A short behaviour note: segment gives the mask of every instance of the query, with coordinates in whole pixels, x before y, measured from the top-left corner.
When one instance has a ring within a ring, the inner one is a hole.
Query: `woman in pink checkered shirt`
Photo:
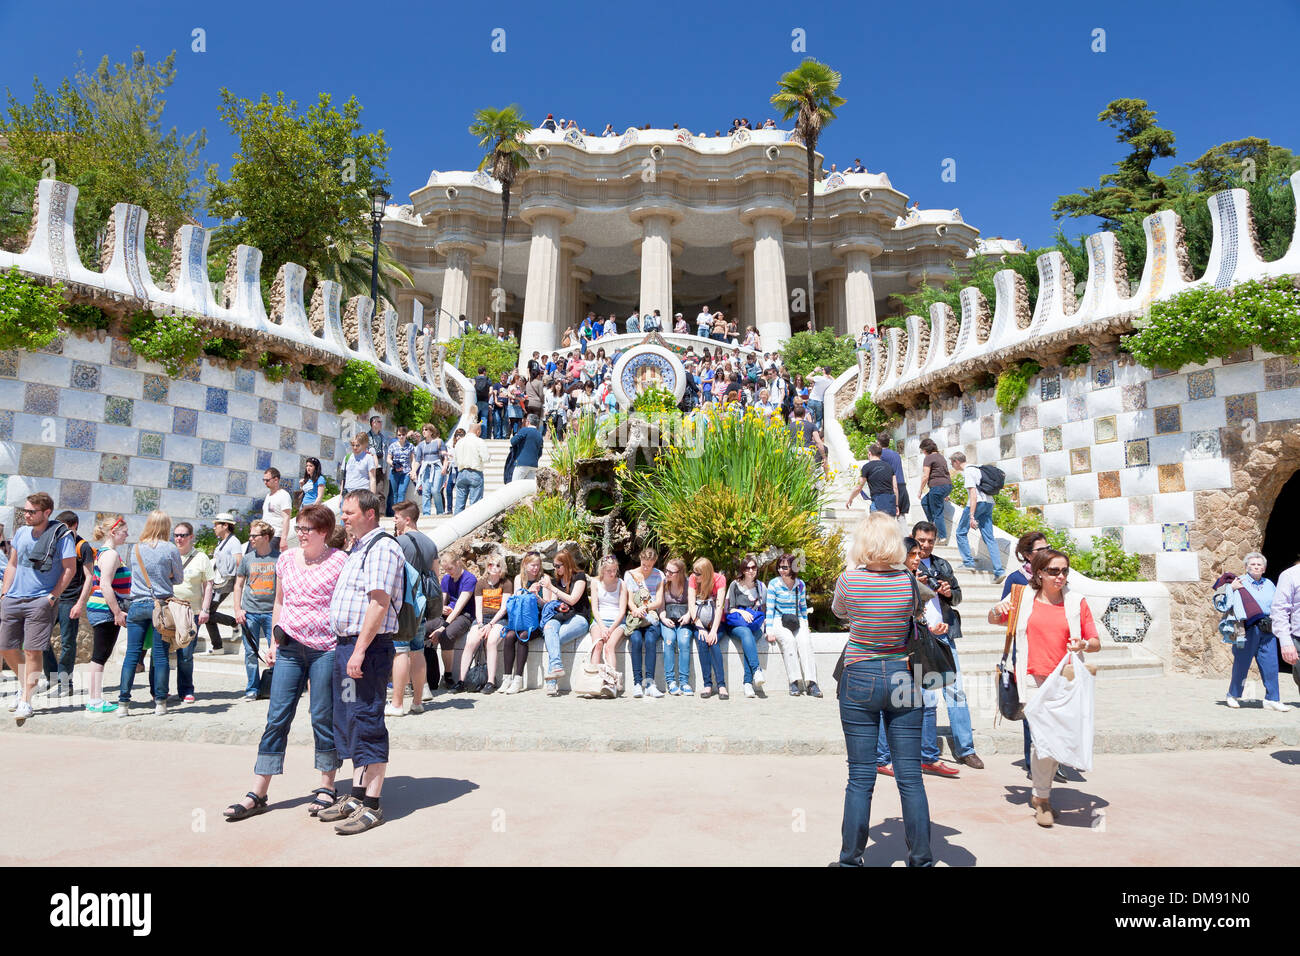
[[[313,816],[336,801],[335,774],[341,763],[335,751],[333,727],[333,670],[337,643],[328,619],[330,600],[348,554],[327,545],[335,525],[335,516],[329,508],[319,504],[304,506],[297,517],[296,533],[301,546],[282,552],[276,567],[277,587],[272,618],[274,640],[268,647],[268,663],[273,669],[267,722],[254,769],[254,788],[238,803],[225,810],[226,820],[235,821],[265,812],[271,777],[282,772],[287,739],[301,693],[310,684],[309,706],[315,743],[315,765],[321,776],[321,784],[313,793],[307,811]]]

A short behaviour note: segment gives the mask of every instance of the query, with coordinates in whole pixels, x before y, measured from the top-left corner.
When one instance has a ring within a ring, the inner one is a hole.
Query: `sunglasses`
[[[757,565],[753,564],[748,564],[744,566],[743,570],[749,571],[750,570],[757,570]]]
[[[1042,573],[1043,575],[1051,577],[1066,577],[1069,573],[1069,567],[1064,568],[1045,568]]]
[[[792,570],[791,566],[787,564],[783,564],[778,566],[778,570],[782,571],[787,570]]]
[[[191,537],[192,533],[175,532],[173,535],[174,538],[182,538],[182,539]]]
[[[250,534],[250,538],[264,537],[270,537],[269,533],[259,532],[255,532]]]

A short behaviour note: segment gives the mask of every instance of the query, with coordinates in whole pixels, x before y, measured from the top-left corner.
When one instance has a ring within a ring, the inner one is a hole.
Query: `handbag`
[[[704,629],[709,629],[713,623],[715,606],[713,600],[708,601],[697,601],[695,615],[699,626]]]
[[[920,602],[919,589],[914,575],[909,572],[914,596],[911,633],[907,646],[913,672],[920,671],[921,677],[920,684],[925,689],[932,690],[955,683],[958,674],[953,652],[949,645],[935,636],[917,615],[916,608]]]
[[[193,612],[188,603],[172,597],[162,600],[154,597],[154,606],[151,621],[151,625],[163,641],[174,646],[177,650],[185,648],[194,639],[196,631]],[[135,548],[136,562],[152,597],[154,591],[137,542]]]
[[[1017,625],[1019,606],[1024,585],[1012,585],[1011,595],[1012,607],[1008,618],[1006,641],[1010,648],[1011,666],[1007,668],[1007,653],[1006,649],[997,667],[998,679],[997,684],[999,713],[1007,720],[1022,720],[1024,716],[1023,706],[1020,700],[1016,671],[1016,660],[1015,633]]]
[[[800,621],[797,615],[793,614],[783,614],[780,616],[782,627],[792,634],[798,633],[800,625]]]
[[[481,644],[475,655],[474,660],[466,675],[465,681],[466,689],[471,692],[479,692],[488,681],[485,649]]]
[[[608,667],[601,658],[599,644],[592,639],[589,633],[581,642],[575,655],[575,665],[570,684],[572,692],[577,696],[585,698],[597,698],[617,695],[605,695],[604,688],[613,682]]]

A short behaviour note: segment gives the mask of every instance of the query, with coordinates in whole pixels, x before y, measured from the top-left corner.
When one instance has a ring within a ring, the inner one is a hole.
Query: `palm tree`
[[[369,296],[373,241],[372,237],[359,235],[331,241],[321,256],[309,264],[309,272],[322,280],[331,280],[340,284],[345,301],[354,296]],[[395,289],[399,285],[414,286],[413,276],[407,268],[394,258],[388,245],[381,241],[379,248],[379,283],[381,294],[391,302],[396,301]]]
[[[510,201],[510,190],[517,173],[530,167],[528,161],[534,154],[531,148],[524,143],[524,136],[533,128],[523,117],[520,106],[513,104],[502,109],[487,107],[475,112],[475,121],[469,128],[469,133],[478,138],[479,148],[488,150],[478,166],[478,170],[487,170],[502,186],[501,238],[496,289],[493,296],[496,330],[499,335],[505,245]]]
[[[810,57],[805,59],[797,68],[780,77],[778,92],[771,97],[771,103],[783,111],[783,120],[795,119],[794,135],[805,144],[807,159],[807,213],[805,227],[807,262],[807,301],[810,325],[815,331],[814,282],[812,263],[812,226],[814,191],[814,160],[818,139],[826,124],[836,118],[834,110],[847,102],[835,92],[841,81],[841,74],[828,66]]]

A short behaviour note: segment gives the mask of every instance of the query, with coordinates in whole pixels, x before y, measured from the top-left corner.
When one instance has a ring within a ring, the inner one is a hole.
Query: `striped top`
[[[99,612],[106,621],[111,616],[101,588],[99,560],[106,551],[115,551],[112,547],[107,545],[98,549],[96,553],[93,574],[93,588],[86,605],[87,612]],[[130,592],[131,570],[129,566],[121,562],[120,558],[111,583],[111,588],[115,595],[119,607],[124,609]]]
[[[879,572],[860,568],[845,571],[837,578],[831,610],[838,616],[849,620],[851,634],[846,646],[845,665],[865,660],[893,660],[906,658],[906,645],[911,632],[913,593],[909,574],[902,570]]]

